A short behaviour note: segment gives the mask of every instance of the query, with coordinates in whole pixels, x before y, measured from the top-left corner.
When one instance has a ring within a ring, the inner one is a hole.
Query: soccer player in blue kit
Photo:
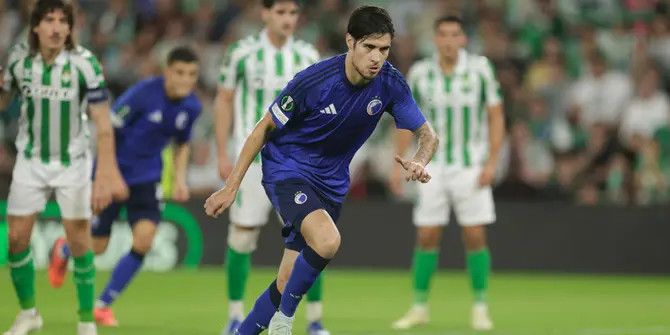
[[[97,323],[102,326],[118,326],[110,306],[137,273],[141,266],[146,253],[150,250],[160,218],[159,198],[161,193],[157,188],[162,172],[161,152],[174,139],[176,143],[174,158],[175,178],[172,199],[179,201],[188,201],[189,192],[186,182],[186,171],[189,155],[189,143],[192,126],[202,110],[201,103],[194,93],[199,71],[199,64],[195,52],[186,47],[177,47],[169,52],[163,76],[154,77],[140,82],[130,88],[116,100],[113,106],[112,122],[115,128],[117,160],[123,177],[129,188],[129,197],[126,201],[113,203],[92,219],[93,250],[97,254],[103,253],[108,244],[112,224],[117,218],[123,205],[127,208],[128,222],[132,226],[133,242],[130,252],[120,259],[113,271],[106,287],[95,303],[94,316]],[[52,250],[49,272],[50,283],[55,287],[61,287],[67,268],[67,258],[71,255],[64,239],[58,239]]]
[[[399,72],[386,61],[390,49],[394,31],[390,17],[384,9],[365,5],[355,10],[349,20],[346,38],[348,52],[317,63],[298,73],[279,95],[248,137],[224,188],[211,195],[204,205],[207,215],[218,217],[234,200],[240,184],[249,166],[258,152],[262,152],[263,184],[268,196],[284,223],[282,233],[285,239],[285,249],[276,279],[257,300],[253,308],[237,330],[240,335],[258,334],[268,327],[270,335],[291,335],[295,311],[302,297],[339,249],[340,235],[335,223],[349,186],[349,163],[356,152],[370,135],[384,112],[388,112],[394,119],[396,127],[413,131],[418,138],[419,148],[412,161],[395,158],[406,170],[406,179],[426,183],[431,179],[425,168],[436,149],[438,140],[435,133],[418,108],[405,81]]]

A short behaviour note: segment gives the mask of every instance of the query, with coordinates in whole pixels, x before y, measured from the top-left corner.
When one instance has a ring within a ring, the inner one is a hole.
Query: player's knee
[[[323,237],[317,244],[313,249],[322,257],[328,259],[333,258],[338,251],[341,243],[341,238],[339,232],[335,232]]]
[[[93,252],[97,255],[104,253],[106,251],[109,241],[109,237],[94,237],[93,240]]]
[[[147,220],[141,220],[134,225],[133,232],[133,250],[138,252],[144,254],[148,253],[152,246],[154,237],[156,233],[156,224],[151,221]]]
[[[485,229],[483,225],[477,225],[479,226],[465,227],[463,230],[463,238],[466,249],[470,251],[474,251],[479,250],[486,247],[486,236]]]
[[[30,236],[24,230],[20,229],[10,229],[8,235],[9,249],[10,253],[17,253],[25,250],[29,245],[30,240]]]
[[[256,227],[250,228],[238,226],[239,225],[229,224],[228,236],[227,240],[228,246],[237,252],[242,253],[250,253],[256,250],[257,246],[257,242],[260,234],[260,228]]]
[[[71,251],[72,255],[78,256],[83,254],[87,251],[90,246],[88,243],[88,240],[85,235],[83,239],[81,236],[78,236],[74,238],[68,238],[68,246]]]
[[[422,227],[418,228],[417,233],[417,244],[419,249],[424,250],[434,250],[439,248],[441,237],[441,227],[437,226],[435,227]]]
[[[132,249],[141,254],[145,254],[148,253],[152,246],[153,242],[153,236],[150,236],[143,235],[135,237],[134,236],[133,243]]]

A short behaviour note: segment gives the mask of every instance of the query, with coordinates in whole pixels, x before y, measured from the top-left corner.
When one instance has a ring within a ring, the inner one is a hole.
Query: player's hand
[[[388,180],[388,188],[394,195],[399,197],[403,195],[404,189],[402,183],[403,178],[402,174],[403,168],[399,165],[394,165]]]
[[[408,181],[419,181],[422,183],[427,183],[431,179],[430,175],[422,164],[418,162],[405,160],[396,154],[395,159],[406,171],[405,180]]]
[[[226,185],[225,187],[214,193],[209,197],[207,199],[204,206],[206,214],[209,216],[216,218],[228,208],[234,201],[237,193],[237,189]]]
[[[480,187],[484,187],[488,186],[492,184],[495,178],[496,169],[496,165],[491,163],[487,163],[483,167],[478,179],[478,183]]]
[[[227,180],[234,166],[231,160],[228,156],[227,154],[220,154],[219,157],[218,162],[219,174],[222,179],[223,180]]]
[[[186,183],[184,182],[176,182],[173,189],[172,194],[172,199],[175,201],[179,202],[183,202],[187,201],[190,197],[190,192],[188,187]]]
[[[117,172],[111,179],[110,185],[111,193],[113,200],[118,201],[123,201],[129,198],[129,189],[125,181],[118,170]]]
[[[96,178],[93,183],[92,198],[92,209],[95,214],[99,213],[109,205],[112,201],[112,196],[111,189],[105,186],[106,180],[102,179]]]

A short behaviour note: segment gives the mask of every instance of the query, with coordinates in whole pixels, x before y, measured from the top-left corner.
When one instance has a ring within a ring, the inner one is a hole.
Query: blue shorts
[[[117,219],[121,210],[125,205],[127,212],[127,219],[131,227],[138,221],[142,219],[150,220],[156,224],[160,222],[161,217],[160,212],[160,195],[157,191],[157,183],[144,183],[129,186],[129,198],[123,202],[115,202],[111,204],[98,215],[93,217],[92,224],[92,235],[96,237],[105,237],[110,235],[113,222]]]
[[[303,237],[300,232],[300,227],[305,217],[312,212],[319,209],[323,209],[330,215],[334,222],[338,221],[342,204],[331,200],[323,196],[315,190],[315,188],[305,181],[300,179],[290,179],[275,183],[263,183],[266,193],[283,222],[282,234],[286,248],[297,251],[301,251],[307,245]]]

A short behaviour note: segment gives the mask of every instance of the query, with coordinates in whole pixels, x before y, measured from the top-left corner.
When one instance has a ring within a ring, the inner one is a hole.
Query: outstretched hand
[[[234,201],[236,196],[237,190],[227,185],[221,189],[208,197],[204,205],[205,211],[207,215],[216,218],[226,210]]]
[[[396,154],[395,159],[403,168],[406,171],[405,178],[406,181],[418,181],[422,183],[427,183],[431,178],[431,177],[425,168],[421,163],[414,161],[409,161],[404,159]]]

